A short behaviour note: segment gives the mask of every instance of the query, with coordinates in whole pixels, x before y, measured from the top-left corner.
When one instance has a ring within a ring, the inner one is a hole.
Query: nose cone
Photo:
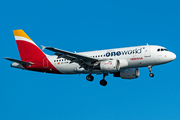
[[[176,59],[176,55],[173,53],[171,53],[170,57],[171,61],[175,60]]]

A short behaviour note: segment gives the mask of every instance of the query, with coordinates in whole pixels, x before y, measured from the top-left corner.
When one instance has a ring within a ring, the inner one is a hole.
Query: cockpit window
[[[159,52],[160,51],[168,51],[168,50],[164,48],[160,48],[156,50]]]

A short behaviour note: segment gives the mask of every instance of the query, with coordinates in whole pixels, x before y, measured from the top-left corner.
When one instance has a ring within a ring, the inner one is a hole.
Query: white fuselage
[[[176,55],[175,54],[171,52],[166,50],[164,47],[151,45],[146,45],[148,46],[144,46],[128,47],[124,48],[110,49],[94,51],[77,53],[78,54],[94,58],[97,58],[99,61],[104,60],[124,60],[127,62],[127,66],[123,67],[120,70],[120,71],[125,69],[127,68],[131,68],[146,67],[150,65],[152,66],[167,63],[173,61],[176,57]],[[52,63],[57,70],[64,74],[74,74],[89,73],[89,71],[85,69],[79,64],[75,62],[72,62],[63,58],[59,58],[56,56],[47,56],[48,60]],[[103,71],[99,70],[94,70],[93,69],[92,74],[99,74],[103,73]]]

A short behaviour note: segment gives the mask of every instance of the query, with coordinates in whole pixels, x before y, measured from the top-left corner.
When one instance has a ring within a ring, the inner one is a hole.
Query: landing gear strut
[[[100,81],[100,85],[105,86],[107,85],[107,81],[105,79],[106,76],[108,76],[108,73],[103,73],[103,79]]]
[[[148,68],[150,73],[149,76],[152,77],[154,77],[154,74],[152,72],[152,65],[148,66]]]
[[[86,79],[89,81],[93,81],[94,79],[94,77],[90,74],[86,76]]]

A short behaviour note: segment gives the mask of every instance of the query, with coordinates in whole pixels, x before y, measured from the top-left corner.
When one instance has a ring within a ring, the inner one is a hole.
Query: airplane
[[[107,85],[107,80],[106,82],[105,77],[112,73],[114,77],[119,77],[123,79],[133,79],[138,78],[140,73],[138,68],[144,67],[148,67],[150,73],[149,76],[154,78],[154,74],[152,72],[152,67],[158,65],[164,64],[172,61],[176,59],[176,55],[172,52],[168,51],[165,47],[154,45],[147,45],[131,47],[111,49],[83,52],[75,53],[59,49],[52,47],[48,47],[42,46],[42,50],[38,47],[26,33],[21,29],[17,30],[13,30],[14,35],[18,48],[21,60],[10,58],[4,58],[11,61],[12,61],[11,67],[17,68],[25,70],[35,71],[47,73],[62,74],[89,74],[85,77],[89,82],[94,80],[93,74],[98,74],[96,75],[102,74],[104,79],[100,80],[100,85],[105,86]],[[43,52],[44,48],[45,49],[49,50],[55,53],[54,55],[48,55]]]

